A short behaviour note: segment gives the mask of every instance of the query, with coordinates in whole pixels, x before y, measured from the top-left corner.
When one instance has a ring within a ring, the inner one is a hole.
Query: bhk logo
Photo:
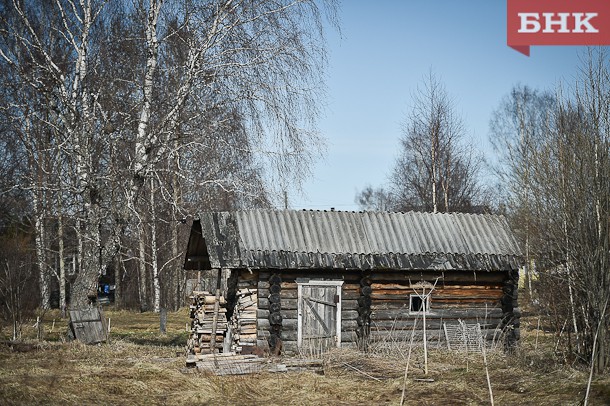
[[[610,1],[604,0],[507,0],[507,45],[529,57],[531,45],[610,45]]]

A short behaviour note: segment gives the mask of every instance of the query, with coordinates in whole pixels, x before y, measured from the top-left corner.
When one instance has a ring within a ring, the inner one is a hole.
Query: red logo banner
[[[531,45],[610,45],[610,1],[606,0],[507,0],[507,45],[529,57]]]

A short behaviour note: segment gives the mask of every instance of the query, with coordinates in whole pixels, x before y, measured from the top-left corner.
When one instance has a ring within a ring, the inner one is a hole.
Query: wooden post
[[[39,316],[37,316],[36,327],[37,325],[37,338],[38,340],[42,340],[43,336],[43,333],[42,324]]]
[[[486,355],[486,350],[485,346],[486,344],[485,340],[482,336],[480,326],[480,324],[477,324],[477,328],[479,336],[481,339],[481,349],[482,351],[484,364],[485,368],[486,378],[490,400],[490,406],[494,406],[494,399],[493,394],[490,377],[488,365]]]
[[[220,303],[220,291],[222,271],[220,267],[217,272],[216,291],[215,293],[214,308],[211,337],[210,344],[210,349],[212,354],[216,354],[216,332],[218,320],[219,307]]]
[[[202,290],[201,283],[201,262],[198,262],[198,266],[197,283],[197,290]]]
[[[160,330],[161,334],[165,335],[166,334],[167,314],[167,309],[165,308],[161,308],[160,311]]]
[[[424,373],[427,377],[428,373],[428,363],[427,344],[426,321],[426,312],[428,311],[427,306],[428,305],[427,301],[426,290],[423,286],[422,294],[423,322],[423,336],[424,358]]]

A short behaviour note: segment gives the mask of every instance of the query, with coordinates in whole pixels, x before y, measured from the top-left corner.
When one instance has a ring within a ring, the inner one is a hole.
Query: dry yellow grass
[[[45,341],[26,340],[24,345],[10,346],[6,343],[0,347],[0,404],[13,405],[48,404],[53,405],[117,404],[136,405],[188,404],[215,405],[309,405],[398,404],[401,396],[407,349],[396,348],[391,355],[364,354],[354,351],[335,351],[325,357],[325,374],[304,373],[264,374],[221,377],[184,372],[183,346],[186,340],[185,323],[188,319],[187,310],[168,314],[168,332],[164,337],[158,333],[159,316],[152,313],[116,312],[106,311],[105,316],[110,317],[112,329],[110,345],[88,346],[73,342],[62,342],[67,322],[54,313],[47,313],[44,319]],[[587,373],[565,365],[552,353],[553,336],[541,335],[538,347],[534,348],[534,334],[524,331],[521,347],[515,356],[509,357],[499,352],[491,353],[489,357],[492,384],[496,405],[577,405],[583,398],[586,387]],[[412,380],[423,375],[421,350],[416,349],[413,354],[406,390],[409,405],[470,405],[489,404],[481,355],[449,353],[433,349],[429,354],[431,383]],[[592,405],[610,404],[610,378],[602,377],[595,380],[590,401]],[[25,335],[34,336],[33,328],[25,331]],[[10,332],[3,328],[4,340]],[[54,318],[56,327],[50,331]]]

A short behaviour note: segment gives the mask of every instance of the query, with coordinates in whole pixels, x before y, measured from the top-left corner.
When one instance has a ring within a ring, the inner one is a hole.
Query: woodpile
[[[191,301],[190,309],[191,325],[191,334],[187,344],[187,354],[208,354],[212,353],[211,345],[214,321],[216,297],[207,291],[194,291],[190,297]],[[214,352],[220,352],[223,347],[223,340],[226,334],[228,326],[226,315],[226,302],[224,297],[220,296],[215,333],[215,337]]]
[[[252,354],[257,344],[257,305],[258,297],[256,288],[248,287],[237,287],[235,310],[230,321],[230,328],[233,334],[233,338],[230,351],[238,354]]]

